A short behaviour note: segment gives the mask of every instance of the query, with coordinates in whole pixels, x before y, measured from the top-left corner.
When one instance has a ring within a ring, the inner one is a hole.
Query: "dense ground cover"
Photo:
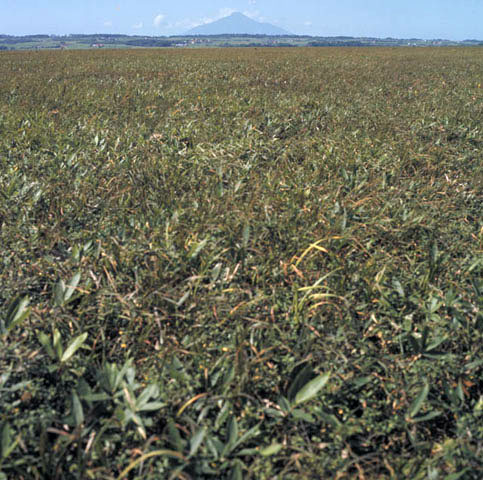
[[[480,478],[483,451],[482,332],[482,201],[483,49],[346,49],[53,52],[0,54],[0,473],[0,478],[289,479],[340,478]]]

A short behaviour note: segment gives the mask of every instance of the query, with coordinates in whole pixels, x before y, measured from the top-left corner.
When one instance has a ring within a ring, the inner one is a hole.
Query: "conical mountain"
[[[234,34],[265,35],[290,35],[290,33],[283,29],[267,23],[258,22],[242,14],[237,12],[216,21],[193,28],[186,33],[188,35],[211,35]]]

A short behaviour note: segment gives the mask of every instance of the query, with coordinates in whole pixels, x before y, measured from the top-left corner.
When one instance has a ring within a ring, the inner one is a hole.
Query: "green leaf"
[[[62,306],[64,303],[64,299],[65,285],[64,281],[61,278],[57,283],[54,289],[54,302],[56,306]]]
[[[131,388],[127,384],[123,389],[124,398],[125,398],[127,405],[128,405],[131,412],[136,412],[136,399],[134,393]]]
[[[283,396],[282,396],[278,399],[278,403],[284,413],[287,414],[290,412],[291,408],[290,402]]]
[[[220,262],[213,267],[211,274],[210,284],[211,282],[211,284],[215,283],[218,279],[220,275],[221,269],[223,264]]]
[[[373,377],[369,376],[365,376],[367,377],[360,377],[353,380],[351,381],[352,385],[356,388],[360,388],[371,382],[373,379]]]
[[[83,333],[75,338],[69,345],[65,351],[60,359],[62,363],[68,361],[74,354],[83,344],[87,338],[88,337],[88,333]]]
[[[240,436],[240,437],[236,442],[234,446],[234,448],[238,447],[238,446],[243,444],[247,440],[256,436],[260,433],[260,426],[259,424],[254,427],[253,427]]]
[[[138,411],[156,411],[161,409],[165,407],[166,405],[165,403],[159,402],[151,402],[144,404],[142,407],[138,407]]]
[[[176,305],[178,308],[182,306],[189,297],[191,293],[189,289],[176,303]]]
[[[235,376],[235,369],[234,365],[231,365],[226,372],[222,380],[221,385],[222,391],[225,392],[228,390]]]
[[[239,431],[238,427],[238,423],[235,416],[233,415],[230,420],[227,431],[227,435],[226,442],[224,449],[222,453],[222,457],[224,457],[230,453],[235,447],[238,436]]]
[[[159,388],[156,384],[151,384],[146,387],[138,397],[136,401],[136,405],[138,410],[142,410],[144,406],[148,403],[151,398],[155,398],[159,396]]]
[[[293,409],[291,413],[293,418],[296,420],[305,421],[309,423],[314,423],[314,417],[303,410],[301,409]]]
[[[236,452],[236,456],[239,457],[245,457],[250,456],[252,457],[256,455],[259,455],[260,453],[259,449],[255,448],[246,448]]]
[[[411,405],[409,411],[409,417],[412,418],[419,412],[422,406],[426,400],[429,392],[429,384],[426,382],[424,386],[421,391]]]
[[[61,335],[58,329],[55,329],[53,335],[53,347],[56,353],[57,358],[60,359],[62,356],[63,352],[63,348],[61,340]]]
[[[9,308],[7,313],[6,320],[6,326],[7,332],[11,330],[22,322],[26,319],[30,312],[28,308],[30,301],[28,297],[26,296],[23,297],[19,296],[13,302]]]
[[[235,416],[233,415],[230,420],[230,422],[228,428],[228,436],[227,440],[228,444],[233,445],[234,445],[238,437],[238,431],[239,433],[238,427],[238,423]]]
[[[392,283],[398,294],[401,298],[403,298],[405,297],[405,293],[403,288],[399,280],[395,279],[394,279]]]
[[[244,226],[242,234],[242,248],[246,250],[248,246],[250,238],[251,228],[250,230],[250,226],[248,223]]]
[[[67,303],[73,294],[80,281],[81,277],[81,273],[77,271],[77,273],[73,275],[73,276],[68,283],[64,293],[63,299],[64,303]]]
[[[15,448],[17,446],[18,440],[13,440],[13,431],[8,423],[4,423],[4,424],[0,426],[0,460],[6,459]]]
[[[466,473],[470,471],[470,468],[466,468],[460,472],[455,473],[448,475],[443,479],[445,480],[458,480],[463,477],[464,477]]]
[[[11,440],[12,434],[11,429],[8,423],[6,423],[1,426],[0,433],[0,454],[2,459],[6,458],[7,454],[7,452],[11,444]]]
[[[215,437],[212,437],[210,440],[212,444],[216,450],[217,454],[217,458],[222,455],[223,452],[225,447],[224,443],[219,439]]]
[[[230,476],[230,480],[243,480],[243,478],[241,466],[240,466],[237,462],[231,472]]]
[[[168,431],[169,441],[172,446],[176,451],[181,452],[183,451],[183,442],[181,436],[177,427],[174,421],[170,418],[168,420]]]
[[[37,338],[41,344],[45,349],[47,353],[51,358],[52,359],[56,359],[56,356],[54,351],[52,347],[50,337],[43,332],[39,332],[37,335]]]
[[[76,426],[77,426],[81,425],[84,421],[84,417],[83,408],[80,400],[76,392],[72,390],[71,402],[72,400],[72,411],[74,419]]]
[[[207,244],[208,242],[208,237],[197,244],[194,245],[191,249],[187,257],[191,260],[195,259],[200,253]]]
[[[93,394],[89,394],[81,395],[81,398],[87,402],[96,402],[109,400],[111,398],[108,394],[104,393],[91,393]]]
[[[206,427],[202,427],[198,429],[198,430],[193,436],[190,441],[190,451],[189,456],[191,457],[195,455],[202,443],[206,434]]]
[[[264,410],[266,414],[272,417],[278,418],[282,418],[285,417],[285,414],[279,410],[271,408],[265,408]]]
[[[303,403],[315,397],[328,381],[330,376],[329,372],[318,376],[303,386],[296,395],[295,400],[296,405]]]
[[[426,346],[425,351],[428,352],[433,350],[440,346],[440,345],[446,341],[446,337],[437,337],[437,338],[433,340],[430,344]]]
[[[231,403],[227,401],[225,401],[220,411],[217,416],[216,420],[215,421],[215,429],[218,429],[225,421],[229,414],[232,407]]]
[[[9,378],[10,378],[11,372],[6,372],[0,375],[0,388],[3,388],[6,384]]]
[[[436,242],[433,242],[430,253],[430,261],[431,267],[437,266],[436,265],[439,255],[439,252],[438,247]]]
[[[443,413],[439,411],[432,411],[425,415],[418,417],[413,418],[412,421],[416,423],[421,422],[428,421],[438,417]]]
[[[265,448],[260,451],[260,455],[267,457],[272,456],[277,454],[283,449],[283,445],[278,443],[275,443]]]
[[[313,368],[309,365],[305,365],[297,374],[291,384],[287,392],[287,396],[290,401],[294,400],[296,395],[304,385],[308,383],[311,379],[313,375]]]

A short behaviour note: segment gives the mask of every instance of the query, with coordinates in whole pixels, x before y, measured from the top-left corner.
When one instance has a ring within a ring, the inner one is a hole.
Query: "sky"
[[[18,35],[43,34],[63,35],[73,33],[102,33],[163,36],[181,34],[196,26],[213,21],[238,11],[258,21],[272,23],[293,33],[302,35],[335,36],[339,35],[356,36],[435,39],[440,38],[453,40],[474,39],[483,39],[483,0],[212,0],[208,1],[200,0],[0,0],[0,34]]]

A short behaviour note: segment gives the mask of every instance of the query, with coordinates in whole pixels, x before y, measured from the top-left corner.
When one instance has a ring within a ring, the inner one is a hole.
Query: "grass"
[[[157,50],[0,53],[0,433],[0,478],[31,479],[186,479],[439,478],[448,480],[481,478],[483,423],[482,363],[482,199],[483,49],[303,49]]]

